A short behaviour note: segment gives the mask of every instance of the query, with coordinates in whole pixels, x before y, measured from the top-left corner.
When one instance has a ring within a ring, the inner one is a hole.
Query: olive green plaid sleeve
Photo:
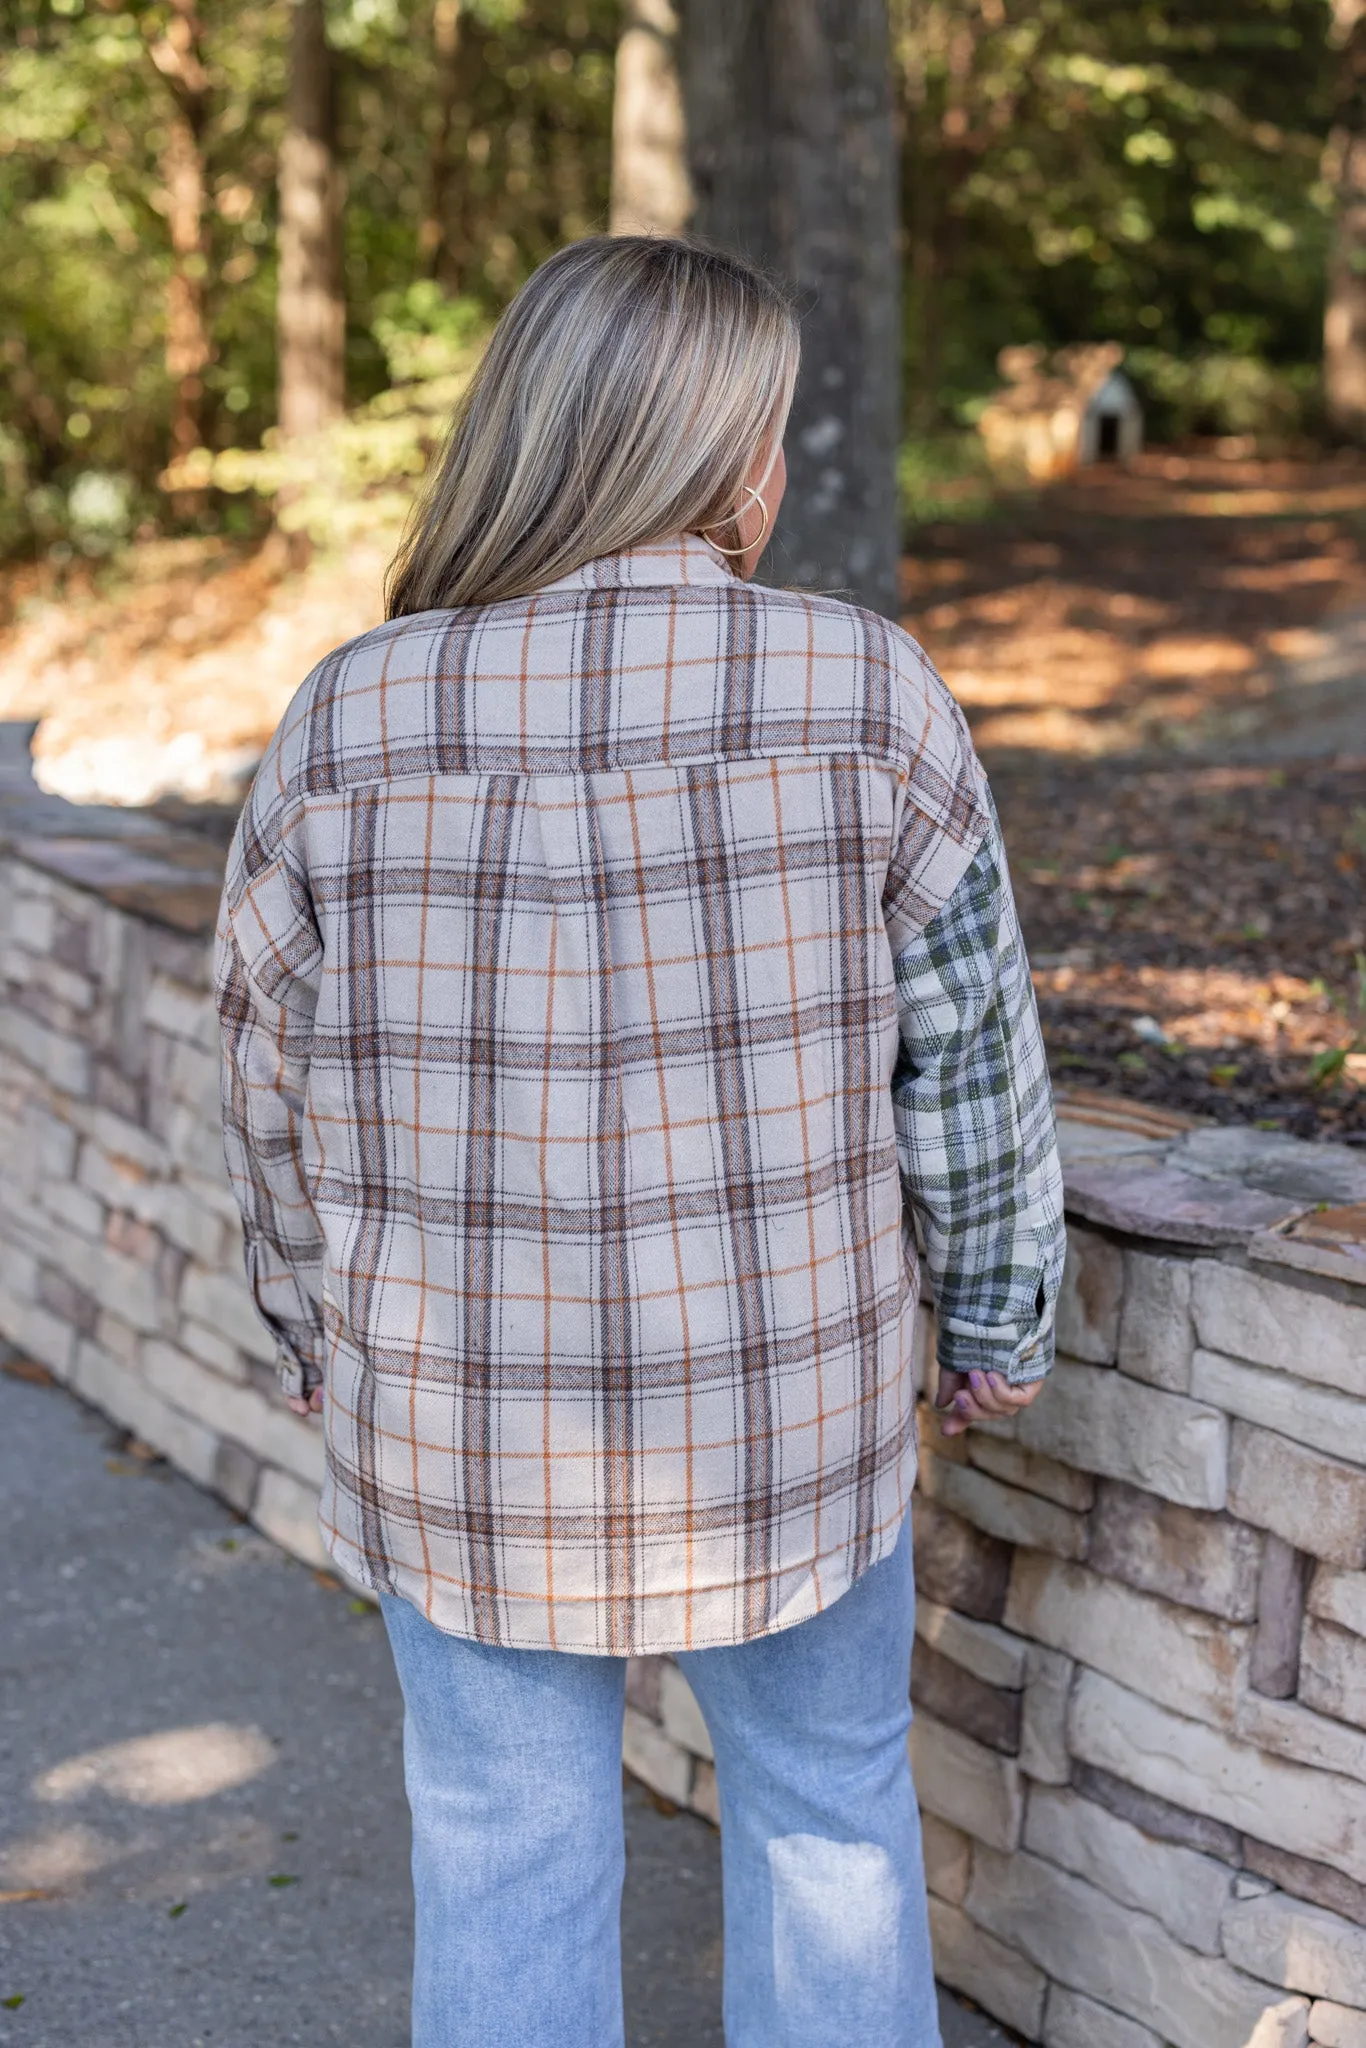
[[[1052,1364],[1054,1308],[1065,1255],[1063,1200],[1049,1079],[1028,965],[994,810],[986,837],[945,907],[895,959],[902,1046],[893,1085],[903,1184],[921,1223],[937,1308],[939,1364],[948,1370],[996,1370],[1018,1385],[1042,1377]]]

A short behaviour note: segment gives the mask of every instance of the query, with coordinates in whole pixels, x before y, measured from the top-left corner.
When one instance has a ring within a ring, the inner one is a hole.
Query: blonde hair
[[[795,313],[783,289],[742,260],[677,237],[595,236],[567,246],[538,268],[503,313],[453,422],[449,440],[388,575],[388,617],[517,597],[542,587],[597,557],[706,527],[734,545],[734,517],[748,472],[761,448],[775,453],[790,407],[800,351]]]

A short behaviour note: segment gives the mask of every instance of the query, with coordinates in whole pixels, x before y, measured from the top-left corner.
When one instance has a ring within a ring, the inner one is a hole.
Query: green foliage
[[[1134,0],[891,0],[908,138],[903,167],[909,286],[907,357],[913,414],[926,426],[993,384],[995,354],[1005,342],[1112,340],[1149,351],[1149,381],[1175,425],[1284,413],[1266,370],[1319,361],[1329,201],[1320,170],[1333,93],[1326,0]],[[1158,366],[1157,354],[1193,370],[1187,392]],[[1221,366],[1243,356],[1262,366],[1247,377]]]
[[[40,547],[103,553],[116,533],[107,520],[91,524],[89,506],[121,496],[120,532],[154,531],[175,516],[159,481],[167,460],[174,389],[165,364],[166,306],[173,261],[167,221],[168,141],[175,100],[154,55],[172,14],[166,0],[11,0],[0,58],[0,553]],[[618,0],[463,0],[454,73],[444,73],[435,37],[435,0],[327,0],[338,82],[339,152],[346,174],[345,247],[350,397],[363,405],[397,380],[431,379],[554,246],[605,223],[610,162],[611,78]],[[203,437],[209,456],[259,445],[275,419],[276,178],[289,46],[288,0],[196,0],[208,92],[200,148],[206,197],[204,283],[213,355],[204,372]],[[444,238],[432,239],[433,188],[445,153]],[[232,510],[211,499],[189,515],[210,528]],[[92,499],[86,473],[105,479]]]
[[[171,268],[165,173],[172,100],[152,53],[165,35],[169,10],[162,4],[99,5],[73,0],[14,0],[0,72],[0,347],[8,374],[0,383],[0,429],[20,444],[22,473],[5,464],[0,537],[103,551],[110,522],[85,518],[78,489],[91,471],[123,496],[120,530],[159,511],[156,477],[165,455],[172,392],[164,365],[164,311]],[[210,113],[200,141],[206,189],[204,266],[215,355],[205,374],[208,418],[215,425],[225,411],[259,433],[272,416],[274,152],[280,126],[288,11],[282,0],[201,0]]]
[[[0,61],[0,555],[37,547],[97,555],[177,521],[241,527],[269,503],[319,541],[341,540],[352,519],[397,518],[488,322],[533,267],[562,242],[603,225],[608,205],[615,0],[327,0],[345,189],[348,421],[311,452],[274,447],[277,180],[289,40],[289,0],[195,0],[205,87],[197,143],[204,198],[202,280],[210,348],[192,476],[213,488],[168,497],[164,482],[175,396],[166,360],[174,96],[164,57],[177,17],[168,0],[10,0]],[[981,503],[978,450],[962,429],[996,381],[995,356],[1006,342],[1122,341],[1157,433],[1217,432],[1280,439],[1315,427],[1329,197],[1322,166],[1334,90],[1327,0],[966,0],[890,0],[903,133],[908,413],[914,433],[900,464],[907,517],[944,517]]]
[[[1265,447],[1290,441],[1318,424],[1319,376],[1316,365],[1272,366],[1255,353],[1206,351],[1184,358],[1156,349],[1138,347],[1126,357],[1126,368],[1146,399],[1148,430],[1158,440],[1197,434],[1254,438]]]
[[[409,512],[419,481],[441,439],[487,338],[488,318],[474,300],[444,300],[437,286],[423,281],[392,297],[377,316],[375,328],[396,381],[335,425],[313,437],[282,442],[272,428],[260,448],[203,449],[175,466],[168,479],[174,488],[191,491],[211,489],[231,497],[251,497],[270,506],[282,531],[305,535],[316,550],[340,549],[360,534],[386,533],[395,541]]]
[[[468,368],[471,348],[481,344],[487,329],[487,315],[478,300],[468,297],[447,298],[434,280],[422,279],[377,299],[372,329],[384,355],[389,376],[395,385],[464,373]]]
[[[985,447],[977,433],[943,431],[932,435],[908,435],[898,451],[897,473],[899,504],[905,526],[947,520],[980,518],[992,507],[996,488],[987,464]]]

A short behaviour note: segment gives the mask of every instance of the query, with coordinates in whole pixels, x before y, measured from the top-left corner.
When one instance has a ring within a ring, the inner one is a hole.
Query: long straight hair
[[[734,518],[755,456],[777,447],[790,407],[800,353],[793,305],[781,287],[744,261],[680,238],[595,236],[567,246],[538,268],[505,310],[454,419],[449,440],[389,572],[388,617],[517,597],[539,589],[596,557],[705,528],[735,546]]]

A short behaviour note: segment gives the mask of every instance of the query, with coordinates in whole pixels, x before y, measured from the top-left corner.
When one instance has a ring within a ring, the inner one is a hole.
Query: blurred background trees
[[[902,161],[908,257],[907,373],[921,419],[934,421],[981,392],[1000,341],[1122,340],[1163,432],[1291,430],[1315,424],[1324,270],[1333,201],[1322,163],[1341,57],[1329,44],[1333,16],[1321,0],[1225,0],[1116,7],[1103,0],[1045,0],[1027,7],[996,0],[892,0],[909,144]]]
[[[695,209],[688,172],[686,130],[678,57],[678,16],[672,0],[624,0],[621,32],[616,51],[612,143],[610,227],[613,233],[686,231]]]
[[[1325,174],[1332,192],[1333,224],[1324,331],[1324,397],[1329,420],[1336,430],[1353,439],[1366,439],[1366,9],[1361,0],[1333,0],[1333,41],[1339,53],[1334,68],[1332,99],[1333,123],[1325,156]]]
[[[390,384],[393,343],[450,325],[450,298],[490,315],[558,244],[606,222],[610,173],[613,58],[620,19],[612,0],[325,0],[304,0],[11,0],[0,68],[0,550],[100,546],[113,536],[165,529],[178,515],[157,483],[172,455],[256,444],[278,422],[296,431],[327,418],[342,392],[354,407]],[[198,523],[251,523],[248,504],[209,496],[183,513]]]
[[[253,526],[260,506],[216,488],[215,452],[303,434],[452,359],[536,263],[566,238],[641,215],[734,236],[811,286],[854,290],[863,309],[827,363],[815,314],[812,363],[855,376],[862,434],[884,442],[901,399],[908,490],[959,459],[1004,343],[1120,340],[1158,435],[1366,436],[1366,33],[1355,0],[1135,0],[889,0],[735,0],[294,0],[9,0],[0,67],[0,550],[97,551],[133,534]],[[880,390],[874,365],[888,323],[899,337],[901,393]],[[900,227],[880,168],[894,124],[899,145]],[[692,131],[692,198],[681,144],[685,97]],[[684,94],[673,67],[679,17]]]

